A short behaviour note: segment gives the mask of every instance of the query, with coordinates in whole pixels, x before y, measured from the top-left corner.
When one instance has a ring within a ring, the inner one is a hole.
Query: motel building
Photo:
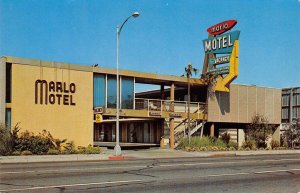
[[[271,124],[279,126],[272,136],[279,140],[279,134],[281,118],[281,89],[270,88],[247,85],[230,84],[228,92],[216,91],[214,95],[209,97],[207,93],[208,85],[203,79],[174,76],[124,70],[120,70],[120,130],[119,134],[120,144],[122,148],[126,146],[148,147],[157,146],[175,148],[180,139],[188,134],[187,125],[187,89],[189,81],[191,87],[190,108],[191,130],[192,136],[200,135],[201,128],[203,128],[203,134],[218,137],[225,131],[230,132],[232,139],[241,145],[244,140],[244,128],[251,122],[251,118],[257,113],[266,116]],[[98,146],[114,147],[116,138],[116,69],[80,65],[40,60],[3,56],[0,65],[0,122],[12,127],[18,123],[22,129],[37,133],[45,129],[51,133],[54,137],[74,141],[76,146],[86,146],[90,144]],[[143,85],[157,85],[160,89],[142,92],[136,92],[136,84]]]
[[[259,114],[265,116],[276,129],[272,137],[279,140],[280,136],[281,110],[281,89],[261,87],[253,85],[245,85],[231,84],[238,75],[239,53],[239,40],[240,31],[230,31],[236,24],[237,20],[228,20],[208,28],[208,38],[203,40],[205,55],[201,78],[193,78],[123,70],[119,70],[120,99],[119,124],[120,122],[119,133],[120,145],[123,149],[126,146],[149,147],[155,146],[175,148],[181,138],[188,135],[188,109],[190,109],[190,132],[192,136],[202,135],[218,137],[227,130],[231,135],[231,139],[241,145],[245,139],[244,130],[254,115]],[[4,123],[9,127],[13,127],[18,123],[21,128],[37,133],[45,129],[57,138],[73,141],[76,146],[86,146],[90,144],[96,146],[114,147],[116,139],[117,70],[99,67],[4,56],[0,60],[0,123]],[[158,89],[142,92],[136,92],[137,85],[156,85]],[[190,86],[190,103],[188,103],[188,86]]]

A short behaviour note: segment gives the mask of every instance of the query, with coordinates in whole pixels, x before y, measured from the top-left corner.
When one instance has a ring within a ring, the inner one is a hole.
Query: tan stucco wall
[[[275,124],[280,124],[281,120],[281,89],[270,88],[253,86],[243,85],[231,84],[229,93],[223,92],[216,92],[215,97],[209,98],[208,109],[208,122],[227,122],[246,123],[250,123],[253,116],[258,113],[267,117],[270,123]]]
[[[44,128],[51,133],[55,138],[73,140],[76,145],[86,146],[89,144],[93,144],[93,105],[93,76],[92,72],[88,72],[73,70],[54,68],[33,66],[27,65],[13,64],[12,67],[12,118],[12,126],[19,122],[22,129],[23,130],[27,129],[35,133],[41,132]],[[35,104],[35,80],[42,79],[48,81],[57,81],[76,84],[76,91],[73,95],[73,99],[77,105],[74,106],[54,104]]]

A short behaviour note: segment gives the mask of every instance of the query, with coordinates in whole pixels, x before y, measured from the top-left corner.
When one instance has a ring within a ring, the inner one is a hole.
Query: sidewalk
[[[277,154],[299,154],[300,157],[300,150],[286,150],[250,151],[228,151],[206,152],[187,152],[178,150],[162,149],[149,149],[145,150],[123,150],[122,154],[125,158],[125,160],[130,159],[130,160],[135,159],[146,159],[169,158],[175,158],[198,157],[211,157],[234,156],[260,155]],[[19,163],[42,162],[54,162],[77,161],[92,161],[109,160],[110,156],[114,155],[114,150],[105,150],[100,154],[92,154],[88,155],[82,154],[60,155],[43,155],[21,156],[0,156],[0,164],[9,163]]]

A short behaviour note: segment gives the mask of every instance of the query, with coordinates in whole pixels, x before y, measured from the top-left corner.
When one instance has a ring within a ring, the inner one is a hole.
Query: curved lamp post
[[[119,88],[119,39],[122,29],[125,24],[131,17],[135,18],[139,16],[140,14],[137,12],[135,12],[127,18],[126,19],[122,24],[120,28],[117,24],[117,32],[116,36],[117,40],[117,51],[116,55],[117,67],[117,97],[116,112],[117,110],[116,117],[116,144],[114,148],[115,154],[116,156],[121,155],[121,148],[119,144],[119,110],[120,100],[119,93],[120,95]]]

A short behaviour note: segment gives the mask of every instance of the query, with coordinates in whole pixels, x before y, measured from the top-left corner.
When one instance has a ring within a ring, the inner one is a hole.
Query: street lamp
[[[119,27],[117,24],[117,34],[116,32],[117,44],[116,58],[117,64],[117,97],[116,112],[117,110],[116,117],[116,144],[114,148],[115,154],[116,156],[121,155],[121,148],[119,144],[119,110],[120,100],[119,93],[120,95],[119,88],[119,39],[121,32],[122,29],[125,24],[131,17],[135,18],[139,16],[140,14],[137,12],[135,12],[127,18],[126,19],[122,24],[120,28]]]

